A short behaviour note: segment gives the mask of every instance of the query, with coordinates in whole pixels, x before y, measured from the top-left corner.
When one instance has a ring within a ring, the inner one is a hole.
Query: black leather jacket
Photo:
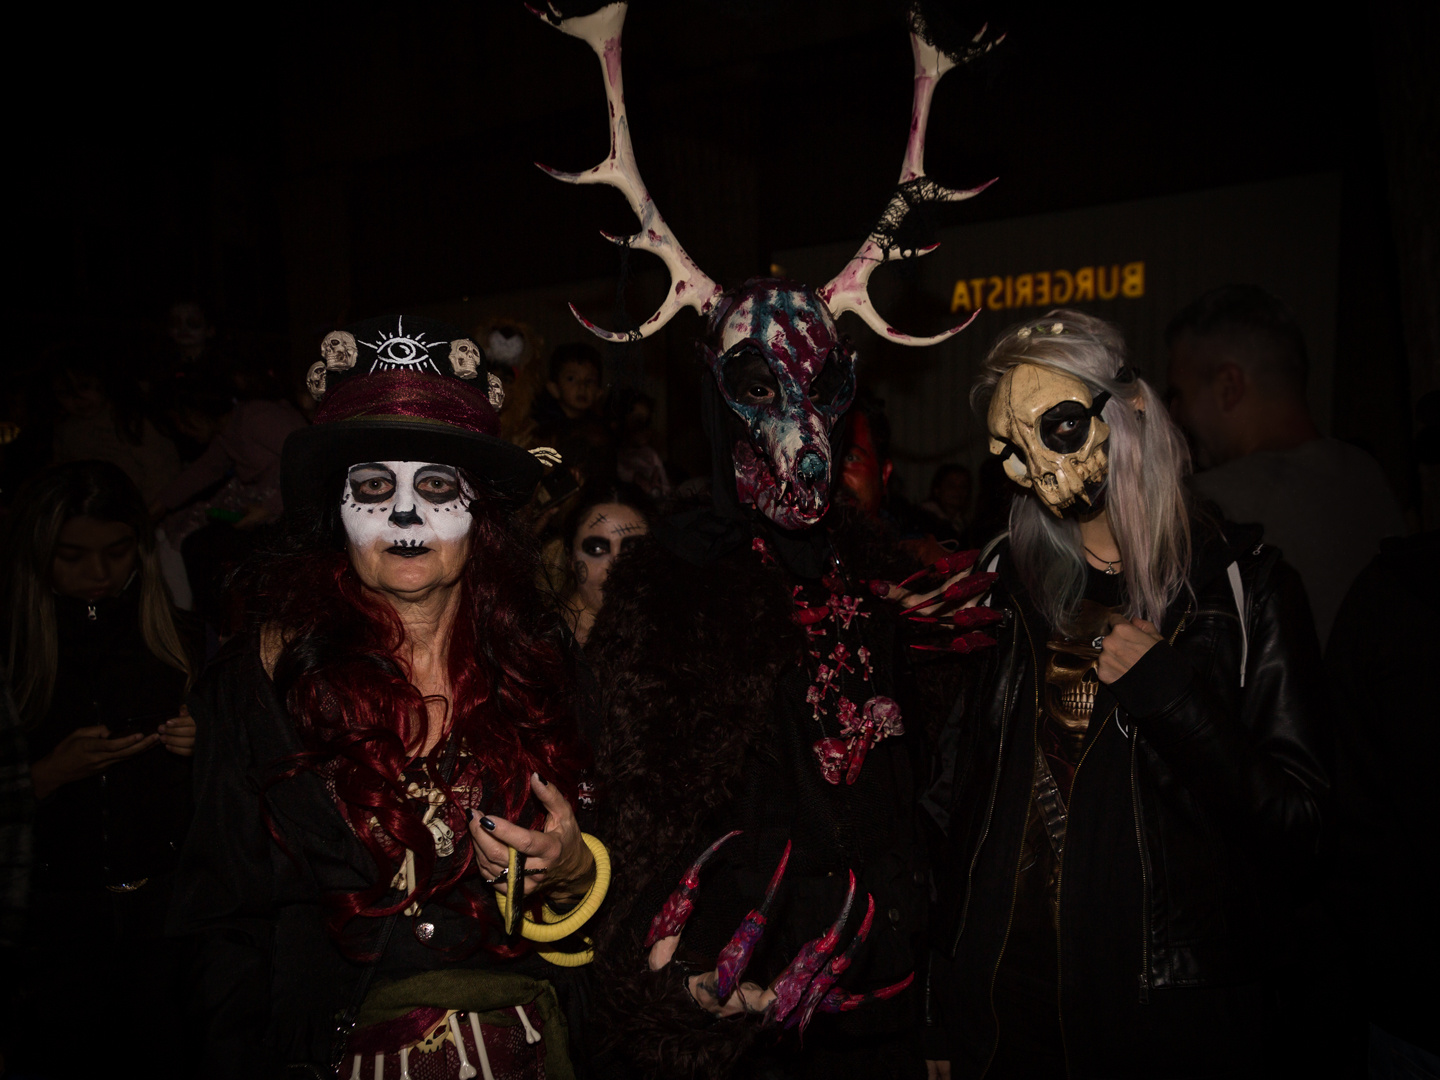
[[[1165,615],[1162,643],[1098,697],[1093,720],[1101,724],[1074,777],[1061,882],[1059,941],[1059,1016],[1071,1075],[1129,1075],[1122,1063],[1142,1035],[1170,1047],[1165,1031],[1187,1029],[1184,1038],[1214,1041],[1214,1025],[1184,1011],[1206,998],[1199,988],[1255,985],[1270,960],[1267,929],[1283,905],[1286,888],[1317,851],[1327,778],[1322,670],[1313,624],[1299,578],[1273,549],[1259,544],[1259,527],[1198,526],[1190,584]],[[936,781],[923,800],[937,824],[935,961],[928,998],[930,1022],[948,1028],[945,1043],[955,1076],[982,1076],[997,1044],[992,991],[1010,929],[1031,783],[1047,627],[1028,600],[1003,546],[990,605],[1005,612],[996,647],[976,656],[976,668],[941,737]],[[1236,572],[1244,623],[1237,615]]]

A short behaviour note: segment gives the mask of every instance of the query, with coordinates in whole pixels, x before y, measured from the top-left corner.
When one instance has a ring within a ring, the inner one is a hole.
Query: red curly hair
[[[425,744],[431,722],[426,700],[414,686],[402,660],[404,626],[391,605],[360,582],[343,550],[335,550],[340,525],[330,514],[289,554],[274,558],[259,576],[265,625],[285,642],[274,667],[274,680],[305,747],[276,780],[307,770],[318,773],[375,863],[378,877],[366,889],[324,898],[327,926],[338,941],[352,918],[390,915],[413,903],[436,902],[475,919],[483,928],[496,922],[487,890],[473,888],[478,872],[466,831],[470,810],[497,814],[531,828],[541,828],[545,812],[532,802],[528,777],[537,772],[574,804],[580,776],[589,759],[575,725],[571,673],[560,629],[535,587],[538,558],[534,543],[493,500],[482,496],[472,504],[471,554],[459,583],[460,601],[449,643],[447,669],[452,696],[444,712],[451,731],[423,761],[433,782],[447,797],[439,813],[456,835],[456,855],[439,875],[433,833],[407,805],[405,770],[419,765],[405,748]],[[416,877],[405,897],[385,902],[407,849],[414,852]],[[443,761],[452,739],[460,751],[447,782]],[[489,941],[483,946],[496,954],[513,955],[518,948]],[[472,491],[483,486],[467,476]]]

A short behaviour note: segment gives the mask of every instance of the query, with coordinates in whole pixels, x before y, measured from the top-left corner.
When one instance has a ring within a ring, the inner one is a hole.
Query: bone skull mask
[[[705,355],[725,403],[745,425],[747,436],[733,447],[737,494],[742,504],[751,505],[781,528],[796,529],[816,524],[829,508],[833,458],[829,432],[852,403],[855,386],[855,360],[824,303],[808,288],[776,279],[757,279],[747,283],[721,313],[714,338],[718,349],[705,348]]]
[[[1108,473],[1107,447],[1110,430],[1100,415],[1109,394],[1093,397],[1087,385],[1078,378],[1041,365],[1022,363],[1008,370],[997,384],[988,415],[991,453],[1001,457],[1006,474],[1021,487],[1033,490],[1056,517],[1073,504],[1091,505],[1091,495]]]

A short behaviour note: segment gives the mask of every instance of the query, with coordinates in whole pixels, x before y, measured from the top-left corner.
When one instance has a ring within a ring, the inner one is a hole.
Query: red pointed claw
[[[996,644],[996,640],[991,636],[980,631],[973,631],[955,638],[946,646],[937,646],[918,644],[911,644],[911,648],[917,651],[948,653],[952,652],[967,654],[978,648],[991,647]]]
[[[762,936],[773,901],[788,864],[792,846],[787,840],[786,847],[769,883],[760,907],[750,912],[717,958],[717,995],[721,1003],[725,1001],[739,982]]]
[[[957,629],[966,629],[991,625],[1002,620],[1003,614],[998,610],[981,606],[962,609],[954,613],[950,620],[951,624]]]
[[[770,1019],[775,1022],[785,1021],[800,1003],[807,988],[820,970],[826,959],[834,952],[842,930],[850,914],[855,896],[855,874],[850,870],[847,896],[838,917],[825,934],[806,943],[772,986],[776,996],[770,1007]]]
[[[861,926],[844,952],[832,959],[815,979],[807,990],[800,1006],[787,1023],[787,1027],[798,1024],[800,1034],[802,1038],[816,1010],[852,962],[857,951],[868,937],[873,921],[875,906],[873,895],[867,893],[867,910]]]
[[[693,895],[699,883],[700,870],[719,848],[743,830],[734,830],[721,837],[702,853],[689,868],[678,886],[652,921],[643,945],[648,949],[658,940],[680,933],[693,909]]]
[[[964,570],[974,565],[980,554],[978,550],[968,550],[953,553],[943,556],[935,562],[933,568],[935,572],[944,575],[950,575]]]
[[[912,574],[899,584],[905,587],[925,576],[933,575],[948,577],[968,569],[976,563],[979,553],[976,549],[946,554],[937,559],[934,563]]]
[[[848,1012],[872,1001],[891,999],[910,986],[914,979],[913,971],[899,982],[875,991],[859,994],[850,994],[838,987],[831,990],[822,1001],[818,1011],[829,1013]]]
[[[998,576],[994,573],[982,573],[971,575],[956,582],[948,587],[942,595],[946,600],[957,601],[963,601],[982,594],[991,588]]]

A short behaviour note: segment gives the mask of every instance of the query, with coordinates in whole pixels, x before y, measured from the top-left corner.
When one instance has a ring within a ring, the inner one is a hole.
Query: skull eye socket
[[[722,377],[727,394],[740,404],[753,407],[763,406],[773,403],[779,396],[778,382],[773,371],[759,351],[752,347],[745,347],[726,357],[722,370]]]
[[[833,404],[846,385],[850,373],[848,359],[840,349],[832,349],[828,354],[820,372],[810,383],[809,396],[816,405],[823,407]]]
[[[1081,403],[1074,401],[1063,401],[1048,410],[1040,417],[1039,430],[1041,440],[1048,449],[1065,454],[1074,453],[1083,447],[1090,433],[1091,410]]]
[[[1016,445],[1008,440],[996,438],[1001,448],[993,453],[1001,459],[1002,467],[1007,475],[1013,480],[1018,482],[1028,474],[1028,467],[1024,455]]]

